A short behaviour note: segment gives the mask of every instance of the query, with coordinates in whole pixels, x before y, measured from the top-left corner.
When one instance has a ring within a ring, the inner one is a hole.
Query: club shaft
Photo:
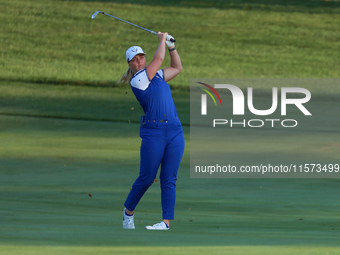
[[[124,22],[126,23],[134,26],[149,32],[153,34],[157,35],[157,33],[153,31],[140,26],[130,22],[124,20],[119,18],[103,12],[100,12],[103,14],[111,17]]]
[[[124,20],[114,16],[101,11],[98,11],[92,15],[92,19],[94,19],[98,12],[99,13],[103,14],[105,15],[116,19],[126,23],[134,26],[149,32],[155,35],[159,34],[158,33],[154,31],[148,29],[135,24]],[[169,39],[167,36],[167,40],[169,40],[173,42],[175,42],[175,39],[169,37]]]

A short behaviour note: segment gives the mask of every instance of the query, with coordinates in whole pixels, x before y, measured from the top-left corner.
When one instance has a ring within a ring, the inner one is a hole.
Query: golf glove
[[[174,42],[171,42],[170,39],[174,39],[171,35],[167,35],[166,38],[166,43],[167,47],[170,47],[175,46]]]

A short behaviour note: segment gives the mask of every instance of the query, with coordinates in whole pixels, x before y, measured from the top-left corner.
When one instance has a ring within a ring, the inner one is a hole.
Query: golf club
[[[98,15],[96,14],[100,13],[105,15],[116,19],[124,22],[134,26],[140,28],[153,34],[157,35],[158,33],[153,31],[140,26],[124,20],[119,18],[103,12],[101,11],[96,11],[91,17],[93,19]],[[167,40],[173,42],[177,41],[173,38],[171,38],[168,34],[167,36]]]

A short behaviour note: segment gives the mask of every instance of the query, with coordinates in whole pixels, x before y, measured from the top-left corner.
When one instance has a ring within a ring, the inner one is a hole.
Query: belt
[[[178,120],[178,117],[169,119],[157,119],[145,120],[145,115],[142,115],[141,118],[141,123],[144,124],[147,122],[150,123],[154,122],[153,123],[161,122],[162,124],[162,122],[165,123],[163,122],[167,123],[173,120]]]
[[[163,122],[168,123],[168,120],[159,119],[161,120],[154,119],[156,120],[146,120],[141,124],[145,124],[145,122]]]

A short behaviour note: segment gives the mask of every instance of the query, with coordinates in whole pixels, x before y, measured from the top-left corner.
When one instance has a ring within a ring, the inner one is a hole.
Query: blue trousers
[[[179,120],[176,119],[172,121],[162,121],[154,120],[145,121],[141,124],[140,135],[142,139],[142,142],[140,150],[140,172],[138,177],[134,183],[124,205],[128,210],[133,211],[146,191],[152,184],[156,177],[159,166],[161,165],[160,179],[162,208],[163,212],[163,219],[174,220],[174,214],[176,195],[176,183],[178,170],[183,154],[185,145],[182,127]]]

